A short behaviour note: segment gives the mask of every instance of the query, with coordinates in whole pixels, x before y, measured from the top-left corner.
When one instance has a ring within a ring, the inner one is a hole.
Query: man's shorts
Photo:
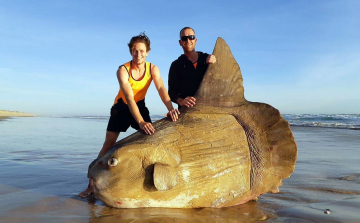
[[[117,103],[111,108],[110,117],[107,128],[107,131],[116,132],[126,132],[127,130],[130,126],[136,130],[139,130],[140,128],[139,124],[136,121],[132,115],[129,108],[127,104],[125,104],[122,100],[118,100],[118,103]],[[151,122],[149,111],[145,105],[145,101],[139,101],[137,104],[140,112],[145,122]]]

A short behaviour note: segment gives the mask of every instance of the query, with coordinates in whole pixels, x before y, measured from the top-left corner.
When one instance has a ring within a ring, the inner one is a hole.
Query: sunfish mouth
[[[94,180],[91,178],[90,177],[89,183],[89,187],[91,190],[91,192],[95,192]]]
[[[91,192],[96,193],[100,193],[98,192],[102,189],[101,188],[96,180],[92,178],[90,178],[89,185],[90,190],[91,188]]]
[[[101,191],[106,189],[108,182],[108,178],[109,178],[108,174],[101,174],[94,172],[90,171],[94,166],[101,167],[113,167],[117,166],[118,162],[119,161],[115,158],[113,157],[109,159],[108,160],[107,162],[103,160],[96,159],[90,164],[89,169],[88,175],[89,181],[89,188],[91,188],[92,192],[97,193],[101,192]]]

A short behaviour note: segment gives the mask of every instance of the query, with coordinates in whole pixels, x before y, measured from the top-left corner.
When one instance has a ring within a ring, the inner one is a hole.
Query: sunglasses
[[[187,41],[189,39],[190,40],[194,40],[196,38],[195,35],[191,35],[187,36],[182,36],[181,39],[183,41]]]

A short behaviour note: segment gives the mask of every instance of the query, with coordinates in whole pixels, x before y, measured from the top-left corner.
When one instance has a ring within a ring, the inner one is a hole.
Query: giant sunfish
[[[181,114],[177,122],[172,122],[167,117],[152,124],[157,131],[151,136],[139,131],[119,141],[105,154],[92,162],[89,167],[88,176],[93,181],[92,185],[95,195],[108,206],[120,208],[160,207],[175,208],[226,207],[241,204],[254,199],[260,195],[269,192],[278,192],[278,187],[282,185],[282,180],[290,176],[294,169],[297,156],[297,146],[288,123],[281,115],[278,110],[267,104],[247,101],[244,96],[243,81],[240,68],[223,38],[218,38],[213,53],[217,59],[217,63],[209,65],[201,84],[195,96],[197,100],[195,107],[181,109]]]

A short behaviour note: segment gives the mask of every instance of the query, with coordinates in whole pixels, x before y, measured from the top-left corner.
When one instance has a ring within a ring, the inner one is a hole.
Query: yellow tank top
[[[145,96],[150,85],[152,80],[151,71],[151,63],[147,62],[145,62],[145,68],[144,75],[137,80],[134,79],[132,75],[131,68],[131,63],[132,61],[129,62],[119,67],[124,66],[126,69],[129,75],[129,82],[133,91],[135,101],[137,104],[137,102],[145,99]],[[115,99],[114,104],[116,104],[121,97],[124,102],[126,104],[128,103],[127,102],[124,94],[122,90],[123,89],[120,89],[118,94]]]

